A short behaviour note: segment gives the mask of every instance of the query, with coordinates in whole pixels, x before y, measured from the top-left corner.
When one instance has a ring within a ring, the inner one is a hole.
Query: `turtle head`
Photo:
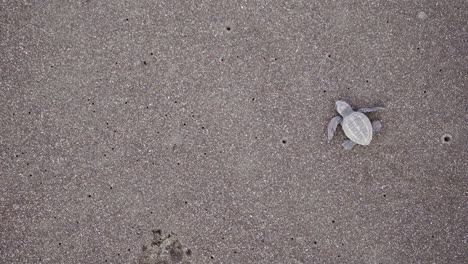
[[[343,100],[339,100],[337,101],[336,102],[336,108],[338,113],[343,117],[348,115],[353,112],[353,111],[350,105],[344,101]]]

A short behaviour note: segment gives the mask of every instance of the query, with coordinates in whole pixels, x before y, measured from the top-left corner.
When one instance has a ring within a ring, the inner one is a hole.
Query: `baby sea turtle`
[[[362,108],[354,111],[349,104],[342,100],[339,100],[335,102],[338,113],[342,116],[337,116],[333,117],[328,125],[328,142],[330,142],[333,137],[335,131],[338,124],[341,124],[345,134],[349,139],[344,141],[342,145],[345,149],[350,150],[357,144],[364,145],[369,145],[372,139],[373,132],[380,131],[382,125],[381,121],[374,121],[371,123],[369,119],[364,113],[385,109],[381,107]]]

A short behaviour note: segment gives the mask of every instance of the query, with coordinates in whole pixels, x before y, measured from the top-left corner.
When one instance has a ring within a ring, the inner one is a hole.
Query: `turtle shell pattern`
[[[367,145],[371,143],[372,137],[372,133],[373,131],[371,123],[368,117],[362,113],[358,112],[354,112],[344,118],[342,126],[345,133],[348,138],[356,143],[363,145]]]

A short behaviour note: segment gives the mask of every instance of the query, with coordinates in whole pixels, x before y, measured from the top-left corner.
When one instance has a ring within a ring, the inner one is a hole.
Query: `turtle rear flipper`
[[[357,143],[353,141],[348,139],[349,140],[344,140],[342,144],[343,148],[347,150],[351,150],[356,144],[357,146]]]

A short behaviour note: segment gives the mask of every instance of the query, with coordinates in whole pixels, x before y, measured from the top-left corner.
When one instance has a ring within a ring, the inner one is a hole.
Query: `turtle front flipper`
[[[386,108],[380,107],[372,107],[370,108],[361,108],[357,110],[357,112],[366,113],[380,110],[384,110]]]
[[[351,150],[356,144],[357,146],[357,143],[353,141],[348,139],[349,140],[344,140],[342,144],[343,148],[347,150]]]
[[[328,142],[330,142],[334,135],[334,131],[335,132],[338,125],[339,124],[341,124],[343,119],[341,116],[336,116],[334,117],[333,117],[328,125],[327,132],[328,130]]]

